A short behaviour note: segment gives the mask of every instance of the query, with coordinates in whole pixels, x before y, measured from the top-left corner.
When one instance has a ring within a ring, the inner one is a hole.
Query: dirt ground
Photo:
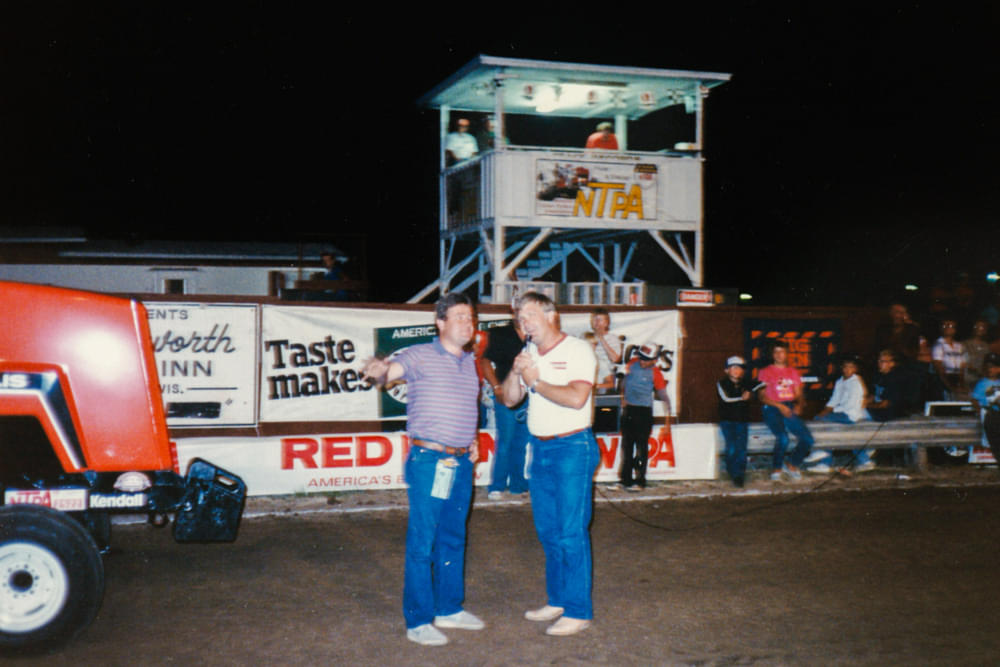
[[[176,545],[167,532],[144,525],[115,525],[114,550],[106,559],[107,589],[102,609],[94,624],[68,647],[23,661],[38,664],[373,665],[603,665],[988,664],[1000,654],[996,534],[1000,534],[1000,474],[964,467],[917,475],[890,470],[848,480],[807,479],[793,484],[756,480],[738,493],[722,482],[660,484],[634,496],[599,486],[593,525],[595,624],[582,634],[566,638],[547,637],[544,624],[524,620],[523,611],[545,603],[542,554],[533,530],[530,505],[522,499],[489,502],[480,488],[469,522],[466,607],[488,622],[484,632],[448,630],[450,645],[423,648],[406,640],[400,607],[406,514],[404,492],[358,493],[329,497],[252,499],[237,542],[224,545]]]

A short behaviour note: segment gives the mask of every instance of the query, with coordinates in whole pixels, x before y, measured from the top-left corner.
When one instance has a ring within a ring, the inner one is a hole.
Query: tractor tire
[[[93,538],[81,524],[64,513],[46,507],[25,505],[0,506],[0,651],[8,653],[47,649],[67,642],[91,623],[100,608],[104,590],[103,562]]]

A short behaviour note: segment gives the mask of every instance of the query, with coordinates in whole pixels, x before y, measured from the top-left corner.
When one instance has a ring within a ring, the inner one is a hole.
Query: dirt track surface
[[[646,490],[641,498],[599,488],[593,526],[595,623],[583,633],[569,638],[546,637],[544,624],[524,620],[523,611],[545,603],[542,554],[532,528],[530,504],[516,501],[490,502],[479,489],[469,528],[466,607],[488,622],[484,632],[448,630],[449,646],[424,648],[405,640],[401,606],[406,497],[401,492],[341,495],[329,506],[324,498],[252,500],[248,511],[276,511],[277,515],[246,519],[237,543],[226,545],[176,545],[167,532],[143,525],[115,526],[114,552],[106,558],[107,590],[99,618],[71,646],[24,662],[60,665],[188,664],[471,665],[601,665],[988,664],[1000,654],[995,618],[1000,591],[995,540],[1000,531],[1000,475],[968,469],[898,480],[893,473],[830,483],[813,493],[819,479],[780,485],[758,480],[734,496],[722,482],[662,485]]]

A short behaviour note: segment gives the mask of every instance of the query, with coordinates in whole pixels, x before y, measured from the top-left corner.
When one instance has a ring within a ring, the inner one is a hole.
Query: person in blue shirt
[[[984,431],[991,450],[995,459],[1000,463],[1000,355],[991,352],[984,358],[984,376],[975,386],[971,393],[971,397],[976,407],[982,411]]]

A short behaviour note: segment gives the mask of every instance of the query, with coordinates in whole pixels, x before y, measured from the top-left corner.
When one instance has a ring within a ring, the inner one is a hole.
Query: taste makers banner
[[[408,346],[427,341],[434,337],[433,313],[404,310],[320,308],[297,306],[262,306],[260,347],[261,369],[259,419],[264,422],[317,421],[360,421],[401,417],[405,412],[405,385],[382,392],[360,373],[363,362],[373,355],[388,356]],[[658,363],[669,383],[668,390],[675,413],[679,407],[675,367],[678,344],[678,311],[637,311],[612,314],[612,334],[620,338],[627,358],[644,342],[653,342],[659,350]],[[589,315],[573,313],[563,315],[562,323],[566,333],[579,336],[589,329]],[[656,401],[655,414],[662,414],[662,405]],[[484,319],[480,321],[481,328],[489,328]]]

